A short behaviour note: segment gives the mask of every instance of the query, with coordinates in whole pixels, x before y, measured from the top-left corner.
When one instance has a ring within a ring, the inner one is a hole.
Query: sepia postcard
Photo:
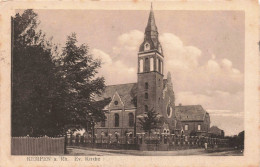
[[[259,33],[259,5],[257,0],[239,1],[137,1],[36,1],[0,1],[0,8],[0,138],[0,167],[97,166],[129,166],[170,167],[174,166],[195,167],[260,167],[259,59],[260,46]]]

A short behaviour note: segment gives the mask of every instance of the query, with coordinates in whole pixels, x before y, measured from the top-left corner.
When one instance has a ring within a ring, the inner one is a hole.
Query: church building
[[[102,135],[109,136],[123,136],[128,135],[133,136],[141,134],[144,134],[138,122],[138,118],[144,117],[147,112],[152,110],[156,112],[161,119],[162,117],[163,123],[156,133],[161,134],[191,135],[189,134],[194,133],[201,135],[207,135],[210,125],[210,118],[208,113],[203,109],[201,105],[195,105],[183,106],[181,105],[175,106],[175,97],[173,89],[171,74],[168,72],[167,77],[164,78],[165,74],[164,69],[165,62],[164,61],[165,56],[158,37],[158,30],[155,21],[154,13],[152,7],[151,8],[147,25],[145,29],[144,39],[139,48],[139,51],[137,56],[138,64],[137,82],[135,83],[122,84],[106,86],[105,90],[101,96],[96,97],[96,100],[110,97],[112,99],[109,105],[108,105],[103,109],[107,111],[106,116],[106,120],[95,125],[95,133],[98,137]]]

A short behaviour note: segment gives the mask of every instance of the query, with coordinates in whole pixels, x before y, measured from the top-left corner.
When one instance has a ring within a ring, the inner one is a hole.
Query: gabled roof
[[[203,109],[201,105],[188,105],[186,106],[176,106],[175,108],[176,118],[181,121],[203,121],[207,112]]]
[[[104,91],[100,96],[96,96],[95,99],[96,100],[100,100],[105,98],[109,98],[110,97],[112,101],[112,99],[116,92],[117,92],[123,103],[125,108],[136,108],[136,106],[134,104],[134,99],[137,94],[137,83],[127,83],[129,84],[124,84],[112,85],[106,86],[105,90]]]

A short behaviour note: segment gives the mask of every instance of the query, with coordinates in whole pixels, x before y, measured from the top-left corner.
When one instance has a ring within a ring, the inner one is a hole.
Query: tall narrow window
[[[158,67],[159,69],[159,62],[157,58],[156,59],[156,71],[159,71]]]
[[[188,125],[186,123],[185,127],[185,131],[189,130],[188,129]]]
[[[145,105],[145,110],[146,114],[148,111],[148,107],[149,106]]]
[[[154,71],[154,58],[150,58],[150,71]]]
[[[145,82],[145,89],[148,89],[149,85],[148,86],[148,82]]]
[[[148,93],[145,93],[145,99],[148,99]]]
[[[159,58],[158,63],[159,66],[158,67],[158,72],[162,73],[161,72],[161,60]]]
[[[198,131],[202,130],[201,129],[201,125],[198,125]]]
[[[133,113],[129,113],[129,127],[133,127],[134,125],[134,114]]]
[[[104,120],[102,121],[101,122],[101,127],[105,127],[105,120]]]
[[[144,68],[143,65],[143,59],[140,59],[139,72],[142,73],[144,69],[142,68]]]
[[[161,71],[160,71],[163,75],[163,62],[161,60]]]
[[[119,127],[119,114],[115,113],[114,117],[115,115],[115,127]]]
[[[149,67],[150,69],[149,64],[149,58],[145,58],[145,72],[149,72],[150,71]]]

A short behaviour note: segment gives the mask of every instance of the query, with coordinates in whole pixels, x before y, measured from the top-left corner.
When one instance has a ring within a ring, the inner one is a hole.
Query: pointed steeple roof
[[[145,34],[143,43],[141,44],[139,48],[139,52],[154,50],[156,50],[160,52],[162,55],[162,49],[158,38],[158,34],[157,27],[155,23],[155,19],[152,5],[151,3],[151,7],[149,16],[147,25],[145,29]],[[145,45],[147,46],[149,47],[145,47]]]
[[[154,14],[152,4],[151,2],[151,7],[148,21],[145,31],[145,32],[156,31],[157,33],[157,27],[155,23],[155,22]]]

